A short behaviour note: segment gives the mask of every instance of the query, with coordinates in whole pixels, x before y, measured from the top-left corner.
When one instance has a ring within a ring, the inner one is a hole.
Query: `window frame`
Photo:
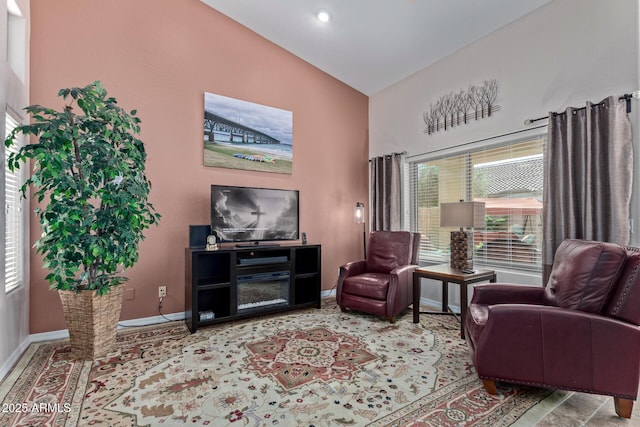
[[[427,197],[423,194],[418,195],[418,164],[432,164],[435,162],[449,159],[453,161],[458,157],[466,162],[459,178],[464,184],[464,189],[460,189],[459,199],[470,201],[474,200],[473,191],[474,165],[472,159],[473,155],[503,149],[507,152],[509,148],[529,141],[535,144],[540,144],[540,154],[544,163],[544,149],[547,137],[546,125],[534,128],[463,144],[453,147],[405,158],[405,222],[412,232],[425,232],[418,223],[419,213],[419,207],[417,201],[418,197]],[[515,270],[539,273],[542,269],[541,258],[540,254],[534,257],[534,262],[516,262],[515,251],[511,251],[504,261],[474,256],[474,265],[490,268],[499,268],[503,270]],[[449,263],[449,253],[445,252],[438,254],[434,248],[441,244],[440,239],[433,246],[427,236],[422,236],[419,259],[422,264]],[[541,222],[535,233],[539,246],[542,236]],[[458,201],[457,200],[441,199],[438,189],[438,217],[439,217],[439,203]],[[435,228],[433,224],[426,229],[431,231]],[[527,156],[520,155],[512,158],[519,159]],[[513,246],[509,243],[509,249],[513,250]]]

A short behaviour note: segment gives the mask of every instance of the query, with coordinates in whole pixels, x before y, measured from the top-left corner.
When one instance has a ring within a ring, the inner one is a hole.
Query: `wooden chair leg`
[[[615,411],[618,416],[622,418],[627,418],[627,419],[631,418],[633,406],[634,401],[617,397],[614,397],[614,401]]]
[[[395,316],[391,316],[390,319],[389,317],[390,323],[394,324],[396,321]]]
[[[340,306],[341,313],[342,312],[346,312],[347,310],[344,306]]]
[[[486,379],[482,379],[483,385],[485,389],[489,394],[494,395],[498,395],[497,387],[496,386],[495,381]]]

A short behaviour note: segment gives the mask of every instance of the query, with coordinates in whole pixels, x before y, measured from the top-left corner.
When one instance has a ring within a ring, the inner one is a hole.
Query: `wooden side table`
[[[460,321],[461,327],[461,338],[465,339],[464,328],[464,318],[467,310],[468,300],[468,285],[488,280],[491,284],[496,282],[496,273],[492,270],[485,270],[475,269],[474,273],[466,274],[452,268],[447,264],[439,264],[431,266],[416,268],[413,274],[413,323],[419,323],[419,317],[420,313],[436,314],[452,314]],[[442,282],[442,312],[420,311],[421,278],[436,280]],[[448,285],[450,282],[460,285],[460,317],[449,307],[448,300]]]

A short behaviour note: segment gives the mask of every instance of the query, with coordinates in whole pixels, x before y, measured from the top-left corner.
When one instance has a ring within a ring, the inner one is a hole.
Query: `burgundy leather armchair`
[[[615,244],[580,240],[565,240],[557,250],[547,287],[500,284],[474,286],[474,294],[465,320],[466,337],[477,372],[489,394],[497,394],[496,381],[614,396],[615,412],[621,417],[630,418],[637,395],[640,376],[640,249],[620,246]]]
[[[417,262],[420,234],[403,231],[375,231],[370,234],[370,241],[367,259],[348,263],[340,267],[336,296],[338,304],[343,312],[351,309],[381,316],[388,319],[394,324],[396,315],[412,304],[412,278],[413,272],[417,266]]]

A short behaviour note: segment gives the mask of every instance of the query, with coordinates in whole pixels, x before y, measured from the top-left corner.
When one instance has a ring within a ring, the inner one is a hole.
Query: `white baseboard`
[[[122,321],[119,322],[118,327],[119,330],[129,327],[135,327],[152,325],[157,324],[165,323],[169,321],[179,321],[185,319],[185,312],[175,312],[177,313],[166,314],[162,316],[158,315],[145,318],[134,319]]]
[[[440,300],[434,300],[421,297],[420,300],[420,304],[434,307],[441,308],[442,306],[442,301]],[[449,307],[456,312],[459,313],[460,309],[460,306],[451,304],[449,304]]]
[[[69,337],[68,330],[64,329],[65,330],[59,330],[41,333],[31,334],[28,337],[29,343],[41,342],[44,341],[53,340],[64,339]]]
[[[28,336],[20,345],[10,356],[0,367],[0,381],[2,381],[9,373],[27,349],[30,343]]]
[[[171,321],[185,320],[185,312],[176,312],[178,313],[165,314],[164,317],[159,315],[150,317],[126,320],[118,322],[118,331],[129,327],[135,327],[146,326],[164,323]],[[34,334],[30,334],[28,338],[29,343],[68,338],[69,334],[67,329],[60,330]]]
[[[324,298],[337,295],[336,294],[336,289],[334,288],[330,290],[321,291],[321,298]]]

